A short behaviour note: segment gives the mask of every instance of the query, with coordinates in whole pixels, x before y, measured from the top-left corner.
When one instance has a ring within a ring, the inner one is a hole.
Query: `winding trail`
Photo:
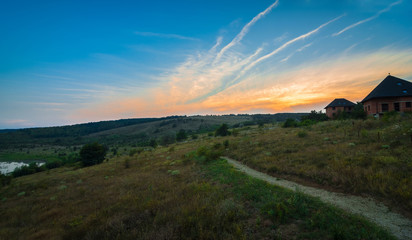
[[[227,157],[221,157],[240,171],[245,173],[250,176],[263,180],[269,183],[295,191],[298,189],[305,194],[315,197],[317,197],[322,201],[333,205],[346,211],[363,216],[369,220],[383,227],[389,231],[400,240],[412,240],[412,221],[401,215],[390,211],[386,206],[381,203],[379,203],[370,198],[365,198],[357,196],[346,195],[341,193],[336,193],[311,187],[304,186],[294,182],[276,178],[250,168],[243,164]]]

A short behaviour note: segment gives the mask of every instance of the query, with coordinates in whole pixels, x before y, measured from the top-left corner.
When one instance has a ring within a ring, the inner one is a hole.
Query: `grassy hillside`
[[[123,145],[133,146],[138,145],[147,147],[150,140],[156,140],[158,143],[165,144],[173,143],[179,130],[184,129],[190,135],[213,131],[220,125],[224,123],[231,125],[268,123],[282,121],[289,117],[298,118],[305,113],[281,113],[279,114],[234,115],[212,116],[175,116],[159,118],[126,119],[120,120],[81,124],[69,126],[41,128],[32,128],[8,131],[4,130],[0,132],[0,149],[32,149],[38,147],[63,146],[79,146],[90,142],[97,141],[110,146]]]
[[[0,213],[2,217],[0,221],[0,239],[393,239],[386,232],[356,216],[352,216],[299,193],[288,191],[248,177],[236,171],[225,162],[214,158],[226,152],[223,142],[229,138],[215,138],[203,136],[197,140],[149,150],[133,156],[116,156],[99,165],[85,168],[60,168],[14,179],[11,184],[0,189]]]
[[[396,116],[389,119],[377,120],[371,119],[361,120],[328,121],[307,127],[293,128],[285,128],[268,126],[264,128],[239,129],[239,136],[229,138],[231,145],[226,154],[231,157],[241,161],[254,168],[272,175],[289,178],[309,184],[316,184],[321,187],[331,187],[337,190],[358,194],[369,194],[388,202],[392,202],[392,206],[399,207],[412,214],[412,115]]]

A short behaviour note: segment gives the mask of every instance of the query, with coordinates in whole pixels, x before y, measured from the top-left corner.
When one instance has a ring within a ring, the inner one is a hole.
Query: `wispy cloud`
[[[255,72],[244,79],[241,83],[209,97],[201,101],[188,103],[183,100],[203,92],[200,82],[192,80],[210,76],[199,70],[195,71],[185,79],[180,78],[184,76],[176,76],[173,82],[163,88],[154,89],[150,92],[151,98],[139,98],[117,99],[113,102],[101,103],[77,112],[72,116],[83,119],[87,117],[97,120],[118,118],[119,115],[131,117],[136,116],[142,117],[171,115],[178,114],[234,113],[251,112],[278,112],[320,110],[335,97],[344,97],[352,101],[359,101],[371,91],[376,85],[381,80],[390,72],[402,78],[412,76],[412,71],[409,67],[412,63],[412,49],[396,49],[384,48],[368,52],[360,52],[324,57],[308,64],[304,63],[283,70],[275,69],[265,73]],[[184,73],[188,73],[188,69],[183,69]],[[195,90],[195,86],[201,86]]]
[[[240,78],[248,71],[254,67],[259,63],[277,54],[286,48],[290,45],[298,41],[303,40],[315,34],[321,30],[323,28],[329,24],[343,17],[343,15],[340,16],[335,18],[321,25],[315,29],[307,33],[301,35],[285,43],[281,46],[269,53],[257,59],[246,66],[243,69],[239,74],[238,76],[228,83],[227,83],[225,87],[228,87],[239,82]]]
[[[191,104],[201,102],[210,97],[224,91],[228,88],[244,80],[246,72],[250,71],[259,63],[277,54],[294,43],[305,39],[315,34],[328,25],[342,17],[342,15],[331,20],[308,32],[288,41],[276,49],[262,56],[259,55],[264,51],[263,47],[258,48],[252,53],[245,54],[238,51],[226,51],[225,54],[227,56],[217,63],[215,61],[222,52],[228,45],[224,46],[221,51],[217,51],[221,43],[221,37],[218,38],[215,45],[208,51],[198,53],[189,57],[185,62],[178,67],[170,74],[165,77],[165,81],[170,80],[169,87],[170,91],[167,95],[174,99],[179,99],[175,104]],[[299,52],[310,46],[310,43],[300,47],[293,51]],[[267,13],[268,9],[272,8],[278,3],[276,2],[272,5],[261,14]]]
[[[240,42],[249,31],[252,26],[260,19],[269,13],[272,9],[278,5],[279,1],[280,0],[276,0],[276,1],[263,11],[258,14],[242,28],[242,29],[231,42],[221,49],[221,50],[217,55],[215,61],[216,62],[220,60],[223,55],[226,51]]]
[[[296,53],[301,52],[305,49],[309,47],[313,44],[313,42],[308,44],[307,44],[298,49],[289,55],[285,58],[281,60],[281,62],[285,62],[289,59]]]
[[[143,32],[135,31],[137,32],[133,32],[137,35],[147,37],[156,37],[161,38],[176,39],[185,40],[198,41],[199,39],[191,37],[189,37],[177,34],[158,33],[152,32]]]
[[[303,40],[315,34],[321,30],[323,28],[329,24],[343,17],[343,15],[340,16],[335,18],[321,25],[315,29],[309,32],[299,36],[285,43],[281,46],[270,53],[263,56],[259,58],[246,67],[242,72],[242,73],[250,69],[260,62],[271,57],[275,55],[281,51],[286,48],[290,45],[298,41]]]
[[[363,20],[357,22],[353,24],[346,27],[340,31],[336,33],[332,34],[332,36],[337,36],[357,26],[375,19],[377,18],[383,13],[390,11],[390,9],[394,6],[399,4],[402,3],[402,0],[400,0],[391,4],[386,8],[378,12],[374,15],[370,17]]]

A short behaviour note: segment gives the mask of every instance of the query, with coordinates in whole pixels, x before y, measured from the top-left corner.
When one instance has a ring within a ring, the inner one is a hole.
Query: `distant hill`
[[[0,130],[0,147],[4,148],[23,147],[37,145],[61,145],[65,146],[74,145],[81,145],[88,142],[97,141],[110,145],[117,144],[122,144],[131,142],[137,145],[143,145],[147,142],[152,139],[166,143],[170,141],[180,129],[184,130],[190,135],[213,131],[221,124],[226,123],[231,127],[235,126],[284,121],[288,118],[293,118],[298,119],[307,113],[280,113],[276,114],[257,114],[251,115],[247,114],[229,115],[184,116],[172,116],[160,118],[142,118],[95,122],[56,127],[31,128],[15,130]]]

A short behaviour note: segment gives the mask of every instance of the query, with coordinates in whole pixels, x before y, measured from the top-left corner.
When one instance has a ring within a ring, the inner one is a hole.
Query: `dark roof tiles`
[[[351,107],[356,105],[356,104],[343,98],[338,98],[334,100],[329,104],[325,107],[325,109],[329,107]]]
[[[412,83],[408,81],[389,75],[362,100],[362,103],[375,98],[393,97],[412,96]]]

